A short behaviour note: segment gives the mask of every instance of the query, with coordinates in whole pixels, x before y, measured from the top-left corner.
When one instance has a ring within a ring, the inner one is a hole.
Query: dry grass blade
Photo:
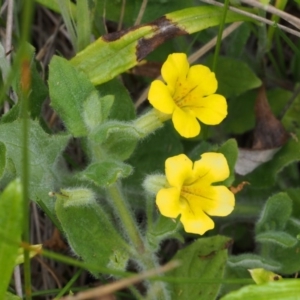
[[[255,20],[262,22],[271,26],[275,26],[281,29],[282,30],[294,35],[298,37],[300,37],[300,32],[289,28],[285,26],[269,20],[265,18],[259,16],[240,9],[230,6],[229,5],[228,9],[235,12],[239,13],[239,14],[247,16]],[[201,0],[202,2],[210,4],[215,6],[224,7],[224,4],[221,3],[213,0]]]
[[[273,6],[269,4],[262,4],[261,2],[254,0],[241,0],[241,2],[253,7],[256,7],[273,14],[278,16],[294,26],[298,29],[300,29],[300,19],[294,16],[276,8]]]
[[[147,271],[143,273],[127,278],[117,281],[113,283],[85,291],[73,296],[68,296],[60,299],[63,300],[81,300],[97,298],[107,295],[111,294],[121,289],[125,288],[141,281],[148,278],[171,270],[179,266],[181,264],[177,261],[172,261],[161,267]],[[53,299],[56,300],[58,299]]]

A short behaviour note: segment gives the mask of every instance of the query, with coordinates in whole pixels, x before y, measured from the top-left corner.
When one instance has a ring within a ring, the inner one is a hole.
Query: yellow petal
[[[175,128],[181,136],[188,138],[194,137],[198,135],[200,132],[200,125],[195,116],[189,111],[185,111],[176,106],[173,113],[172,120]]]
[[[165,170],[166,176],[168,181],[171,186],[176,187],[180,190],[182,186],[183,183],[187,177],[191,176],[192,172],[193,163],[192,162],[186,155],[182,154],[176,156],[168,158],[165,163]]]
[[[194,210],[198,207],[201,207],[202,210],[209,215],[214,216],[227,216],[233,211],[235,203],[235,199],[233,193],[229,189],[224,186],[212,186],[208,187],[202,188],[200,186],[198,190],[201,190],[201,195],[194,195],[190,196],[188,201],[192,210]],[[189,190],[192,194],[192,191],[193,186],[189,186]]]
[[[189,102],[189,107],[194,113],[199,120],[205,124],[210,125],[214,125],[218,124],[223,121],[223,120],[227,115],[227,103],[225,98],[221,95],[216,94],[201,98],[197,97],[197,91],[193,90],[191,93],[191,99]]]
[[[174,92],[176,84],[177,81],[186,78],[189,68],[189,64],[185,53],[173,53],[175,54],[170,54],[167,59],[163,65],[161,70],[162,76],[165,81],[172,92]]]
[[[180,200],[179,202],[180,196],[180,190],[176,188],[170,188],[166,189],[161,189],[158,193],[156,197],[156,203],[159,209],[161,214],[167,217],[174,218],[176,218],[180,213]]]
[[[192,84],[192,85],[197,86],[197,93],[201,96],[206,95],[210,95],[216,92],[218,85],[215,75],[208,67],[201,65],[193,65],[189,70],[187,77],[187,81]]]
[[[182,223],[186,232],[198,234],[202,235],[207,231],[214,228],[214,223],[211,218],[209,218],[199,207],[197,210],[191,211],[188,207],[184,210],[182,212],[180,220]]]
[[[158,80],[154,80],[151,84],[149,91],[148,96],[149,101],[153,107],[162,112],[166,114],[171,114],[175,108],[175,104],[171,96],[170,92],[168,88],[162,81]]]
[[[201,159],[194,163],[194,170],[195,174],[194,176],[199,178],[198,180],[199,184],[203,184],[208,185],[214,182],[219,182],[224,180],[229,177],[230,173],[227,161],[224,155],[220,153],[215,153],[209,152],[201,155]]]

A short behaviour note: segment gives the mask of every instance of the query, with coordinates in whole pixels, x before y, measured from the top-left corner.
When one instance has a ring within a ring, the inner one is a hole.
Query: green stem
[[[144,270],[147,270],[157,268],[159,265],[156,258],[154,253],[150,250],[148,250],[141,235],[137,225],[131,212],[124,199],[119,187],[116,183],[107,188],[107,192],[112,202],[112,206],[114,207],[131,242],[134,245],[136,254],[135,255],[135,259]],[[169,299],[168,293],[163,282],[159,281],[151,284],[148,289],[148,297],[145,299],[149,299],[164,300]]]
[[[223,32],[226,18],[227,13],[229,5],[229,0],[225,0],[224,9],[222,19],[220,24],[218,33],[216,46],[213,59],[212,71],[215,72],[217,63],[217,61],[219,54],[221,45],[222,37]]]
[[[76,280],[78,279],[81,274],[83,270],[84,269],[79,269],[74,275],[69,282],[65,285],[63,289],[60,290],[60,291],[54,299],[55,300],[57,300],[70,290],[71,290],[71,288]]]
[[[29,39],[29,35],[31,31],[31,27],[34,3],[33,0],[24,1],[22,20],[22,27],[20,43],[20,49],[19,51],[21,59],[21,70],[22,102],[22,108],[23,125],[22,136],[23,140],[22,161],[23,162],[22,169],[23,198],[24,206],[24,226],[23,237],[25,244],[30,242],[29,202],[29,192],[28,188],[29,184],[29,153],[28,149],[29,139],[28,135],[29,129],[29,121],[28,110],[29,106],[28,102],[29,98],[31,76],[30,71],[30,58],[27,51],[27,43]],[[24,268],[25,290],[25,296],[26,300],[31,300],[31,273],[30,266],[29,249],[24,249]]]
[[[116,211],[122,223],[126,230],[127,235],[138,253],[143,253],[145,250],[144,243],[137,225],[132,214],[130,210],[127,206],[125,199],[124,199],[119,187],[116,182],[107,188],[107,192],[112,202],[112,205]]]
[[[171,115],[164,114],[154,109],[151,109],[151,110],[144,114],[134,121],[134,125],[141,133],[141,138],[143,138],[155,131],[159,128],[163,126],[163,122],[169,119],[170,119]]]

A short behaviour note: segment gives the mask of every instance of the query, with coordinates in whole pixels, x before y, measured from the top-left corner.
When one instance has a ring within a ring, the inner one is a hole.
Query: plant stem
[[[143,253],[145,249],[144,248],[144,243],[138,227],[130,210],[128,207],[124,198],[117,183],[115,183],[107,188],[107,192],[112,202],[112,205],[121,220],[122,224],[125,228],[128,236],[131,242],[134,246],[136,251],[139,253]]]
[[[107,192],[112,202],[112,205],[116,211],[124,227],[125,231],[134,247],[136,253],[134,258],[142,269],[145,270],[155,269],[159,267],[155,254],[150,250],[148,250],[143,239],[129,207],[128,206],[117,183],[115,183],[107,188]],[[149,293],[146,299],[165,300],[170,298],[163,282],[151,283],[148,289]]]
[[[164,114],[154,109],[151,109],[151,110],[144,114],[134,121],[134,125],[141,133],[141,138],[143,138],[157,130],[159,128],[163,126],[163,122],[171,118],[171,115]]]
[[[217,39],[216,48],[214,54],[213,60],[212,71],[215,72],[216,70],[217,60],[219,55],[221,44],[224,27],[227,13],[229,5],[229,0],[225,0],[224,10],[221,22],[219,28]]]

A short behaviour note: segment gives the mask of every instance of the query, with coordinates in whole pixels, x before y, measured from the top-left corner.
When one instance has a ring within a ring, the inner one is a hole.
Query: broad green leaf
[[[80,175],[80,177],[86,180],[90,181],[99,186],[104,187],[108,186],[115,182],[120,178],[124,178],[129,176],[132,172],[132,168],[131,166],[120,161],[112,160],[107,160],[103,161],[99,161],[96,163],[90,164]]]
[[[22,300],[20,297],[9,292],[6,292],[5,297],[4,295],[4,300]]]
[[[251,32],[251,23],[245,22],[237,29],[233,32],[231,34],[222,44],[224,43],[225,48],[227,49],[225,53],[229,56],[233,58],[239,58],[245,51],[246,44],[250,36]]]
[[[31,66],[31,92],[29,98],[30,110],[31,116],[33,119],[38,118],[40,117],[42,105],[48,95],[48,90],[45,84],[37,70],[35,63],[34,61]]]
[[[279,261],[277,261],[254,254],[242,254],[234,256],[230,256],[228,262],[228,263],[231,268],[238,267],[242,267],[246,269],[262,268],[267,269],[272,271],[276,271],[280,269],[281,265]]]
[[[51,101],[51,105],[61,118],[65,124],[69,132],[76,137],[84,136],[88,133],[82,115],[84,101],[93,93],[95,93],[94,87],[86,77],[85,75],[74,68],[69,62],[62,58],[57,56],[54,56],[51,61],[49,67],[49,90]]]
[[[102,124],[95,129],[89,136],[95,150],[94,157],[97,158],[97,147],[99,147],[99,156],[105,156],[109,157],[113,159],[122,160],[128,159],[133,152],[140,137],[139,133],[134,126],[129,123],[118,121],[109,121]],[[106,153],[103,155],[102,153]]]
[[[274,185],[276,176],[283,168],[292,163],[300,160],[299,142],[300,138],[300,131],[299,131],[296,138],[291,137],[287,143],[275,154],[272,160],[263,164],[256,169],[248,175],[244,177],[244,180],[249,181],[251,185],[257,188],[261,188],[268,187]]]
[[[284,280],[270,282],[260,285],[251,285],[244,287],[237,291],[232,292],[224,297],[221,298],[221,300],[241,300],[239,299],[248,300],[254,300],[252,299],[261,300],[269,299],[276,300],[295,300],[299,299],[300,291],[300,285],[298,279],[286,279]]]
[[[30,199],[36,202],[43,202],[51,213],[50,218],[53,218],[54,214],[54,205],[53,201],[48,195],[49,192],[54,190],[57,184],[60,180],[60,172],[57,168],[58,159],[68,142],[70,136],[64,135],[50,135],[44,132],[37,121],[30,121],[29,126],[29,171],[30,175],[29,180],[29,187]],[[22,136],[23,120],[17,120],[11,123],[0,124],[0,140],[6,147],[8,163],[7,166],[8,171],[14,169],[16,173],[14,176],[21,176],[23,167],[22,156],[23,147],[21,135]],[[3,182],[0,182],[0,186],[3,186]]]
[[[4,172],[6,165],[6,148],[4,143],[0,142],[0,179],[1,179],[4,173]]]
[[[172,238],[176,238],[184,242],[184,238],[180,235],[179,234],[177,229],[181,227],[181,223],[177,220],[165,217],[160,214],[159,215],[157,219],[154,223],[151,228],[148,228],[147,233],[147,240],[151,247],[152,246],[155,251],[157,251],[158,245],[164,240]]]
[[[267,231],[256,235],[255,238],[257,242],[264,243],[268,243],[275,244],[279,246],[287,248],[287,247],[291,247],[295,246],[298,242],[297,238],[285,232],[281,231]]]
[[[98,125],[102,124],[103,122],[107,120],[109,113],[114,101],[114,96],[110,95],[104,96],[105,97],[100,97],[99,93],[95,91],[91,93],[83,104],[83,115],[84,121],[87,127],[91,130],[95,129]]]
[[[56,194],[56,199],[55,210],[64,232],[72,249],[76,255],[82,258],[85,263],[92,265],[98,265],[104,267],[118,266],[115,262],[116,258],[115,251],[121,252],[128,259],[127,245],[117,230],[115,220],[108,218],[108,213],[104,211],[100,203],[97,203],[95,194],[90,190],[83,188],[77,188],[75,189],[67,189],[61,190],[61,194]],[[127,259],[123,259],[123,265],[118,265],[119,270],[124,270],[127,263]]]
[[[286,112],[283,117],[282,122],[286,129],[292,132],[293,132],[297,129],[298,131],[300,126],[299,120],[300,104],[300,97],[299,92],[297,96],[294,100],[289,108]],[[295,90],[300,87],[300,86],[299,82],[296,86],[295,84]],[[289,98],[291,98],[292,95],[291,94]]]
[[[20,180],[17,179],[9,184],[5,189],[0,196],[0,263],[1,269],[0,292],[0,299],[4,299],[5,294],[8,287],[18,253],[19,244],[21,240],[21,236],[23,229],[23,211],[22,190]]]
[[[227,98],[236,97],[242,94],[247,91],[261,86],[262,82],[245,62],[231,58],[225,57],[220,56],[215,70],[216,77],[218,81],[218,88],[217,93],[223,95]],[[212,58],[208,60],[208,65],[212,65]]]
[[[215,237],[201,238],[194,242],[190,245],[183,249],[178,251],[174,258],[181,261],[181,266],[168,274],[173,277],[198,278],[199,282],[196,284],[178,282],[170,285],[173,300],[181,299],[198,300],[201,294],[201,300],[210,300],[215,299],[218,294],[221,285],[220,281],[222,280],[227,259],[227,250],[231,244],[231,240],[229,238],[222,236],[213,236]],[[201,285],[201,282],[209,279],[214,280],[217,282],[208,285]]]
[[[299,252],[300,244],[300,240],[296,237],[298,237],[300,232],[300,221],[298,216],[298,219],[292,218],[289,219],[286,224],[285,232],[290,235],[296,239],[297,238],[297,242],[294,246],[290,247],[282,247],[281,245],[275,244],[270,245],[269,243],[262,243],[260,248],[262,255],[266,258],[274,260],[280,262],[281,268],[277,271],[283,274],[292,274],[298,272],[300,269],[300,250]]]
[[[256,233],[261,233],[267,231],[267,232],[271,230],[280,231],[284,229],[287,221],[290,217],[292,212],[292,201],[286,193],[279,193],[270,197],[267,201],[262,211],[260,218],[256,224]]]
[[[219,149],[218,152],[222,153],[226,158],[227,160],[230,171],[230,176],[224,181],[221,183],[227,186],[230,186],[233,182],[235,178],[234,171],[235,164],[237,160],[238,154],[238,148],[236,140],[232,139],[230,139],[224,143]]]
[[[228,102],[228,114],[224,121],[222,125],[227,133],[241,134],[254,128],[255,124],[255,114],[254,112],[255,102],[257,95],[257,90],[250,90],[237,97],[231,98]],[[267,91],[267,96],[271,109],[275,116],[279,116],[292,94],[290,91],[279,88],[275,88]]]
[[[165,0],[161,1],[153,0],[148,0],[147,5],[142,18],[141,23],[149,22],[159,17],[163,14],[169,13],[170,11],[174,11],[194,6],[195,4],[194,0],[181,1]],[[111,0],[108,4],[103,1],[97,1],[97,6],[98,14],[102,15],[103,11],[106,10],[106,18],[115,22],[119,22],[122,7],[120,4],[119,0]],[[141,8],[142,2],[139,0],[134,0],[130,1],[126,1],[125,12],[123,21],[127,27],[133,25],[136,19]]]
[[[163,17],[151,23],[106,35],[104,35],[75,56],[71,61],[74,66],[85,73],[94,85],[97,85],[108,81],[136,65],[141,60],[164,41],[179,35],[190,34],[219,24],[223,16],[223,8],[206,6],[199,6],[197,7],[189,8],[167,14]],[[248,19],[228,10],[226,18],[226,23]]]
[[[114,79],[99,86],[97,88],[101,95],[105,96],[106,95],[114,95],[115,99],[109,114],[109,118],[118,120],[127,121],[131,120],[135,118],[135,109],[131,98],[127,90],[124,86],[118,79]]]

